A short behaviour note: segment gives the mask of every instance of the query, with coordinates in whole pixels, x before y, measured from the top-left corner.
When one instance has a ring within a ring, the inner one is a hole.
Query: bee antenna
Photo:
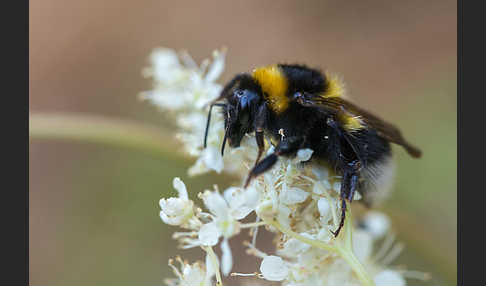
[[[209,129],[211,117],[212,110],[213,106],[217,106],[222,107],[225,105],[222,103],[212,103],[211,102],[210,107],[208,114],[206,127],[205,131],[204,142],[204,148],[208,147],[207,146],[207,140]]]
[[[224,151],[227,138],[229,128],[226,128],[224,136],[221,150],[221,154],[222,156],[224,155]]]

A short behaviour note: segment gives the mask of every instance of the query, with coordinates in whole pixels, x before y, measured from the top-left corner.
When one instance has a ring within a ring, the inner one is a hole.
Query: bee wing
[[[367,126],[376,130],[379,136],[393,143],[403,146],[410,155],[416,158],[421,157],[421,151],[416,147],[407,142],[402,135],[399,129],[392,124],[385,121],[371,113],[340,97],[325,97],[318,95],[305,94],[296,100],[304,106],[311,106],[320,108],[334,114],[339,114],[346,113],[352,116],[358,117]]]

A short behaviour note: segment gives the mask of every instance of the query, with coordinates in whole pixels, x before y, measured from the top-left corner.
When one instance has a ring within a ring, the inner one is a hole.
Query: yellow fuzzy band
[[[282,112],[287,109],[289,104],[289,100],[286,94],[288,86],[288,82],[285,76],[281,70],[277,65],[271,65],[264,67],[256,68],[252,74],[253,78],[258,82],[262,89],[265,94],[267,102],[269,106],[274,112],[278,113]]]
[[[344,95],[344,86],[340,79],[335,75],[330,74],[326,73],[327,83],[327,88],[326,92],[321,95],[326,98],[336,97],[340,97]]]

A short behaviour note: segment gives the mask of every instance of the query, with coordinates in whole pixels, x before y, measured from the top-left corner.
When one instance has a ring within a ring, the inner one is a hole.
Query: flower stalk
[[[220,266],[216,255],[213,250],[212,247],[203,247],[203,248],[207,253],[210,259],[210,261],[212,265],[212,269],[214,269],[216,278],[216,286],[223,286],[223,285],[220,272],[219,270]]]
[[[342,236],[335,239],[332,244],[330,244],[316,240],[307,238],[284,227],[276,220],[265,221],[265,223],[274,227],[286,235],[296,239],[313,247],[319,248],[336,254],[345,260],[353,270],[363,286],[371,286],[375,285],[373,281],[363,266],[355,256],[352,247],[352,217],[351,210],[347,210],[347,218],[345,222]],[[344,236],[344,238],[340,237]]]
[[[111,145],[112,146],[133,149],[161,157],[172,156],[174,150],[178,150],[176,143],[171,137],[165,136],[168,132],[159,128],[124,119],[112,118],[90,114],[82,113],[31,113],[29,116],[29,135],[30,139],[53,140],[51,139],[62,140],[77,141]]]

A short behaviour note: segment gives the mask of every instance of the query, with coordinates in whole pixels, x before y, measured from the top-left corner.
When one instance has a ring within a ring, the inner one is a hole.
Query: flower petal
[[[199,241],[200,241],[202,245],[209,246],[213,246],[217,244],[219,239],[220,235],[219,229],[215,223],[210,223],[203,225],[199,231],[198,235]]]
[[[289,270],[287,266],[284,261],[279,256],[266,256],[263,260],[260,267],[260,271],[265,279],[271,281],[282,281],[288,276]]]
[[[279,197],[282,203],[287,204],[287,205],[300,203],[305,201],[309,195],[309,193],[299,188],[287,188],[282,191],[282,192]]]
[[[321,217],[325,219],[328,215],[330,210],[330,206],[329,201],[325,198],[320,198],[317,204],[319,213]]]
[[[186,187],[183,181],[178,177],[177,177],[173,179],[173,187],[178,191],[179,197],[179,198],[183,199],[188,200],[188,195]]]
[[[259,195],[255,188],[251,187],[245,189],[233,187],[229,187],[224,193],[224,197],[228,203],[231,210],[231,214],[235,219],[239,220],[244,218],[254,210],[258,202]]]
[[[207,209],[217,217],[225,219],[228,215],[229,210],[227,202],[225,200],[222,195],[217,192],[205,191],[202,198]]]
[[[224,164],[223,158],[218,148],[212,146],[208,146],[207,148],[202,151],[201,157],[205,165],[210,169],[214,170],[218,173],[219,173],[223,170]]]
[[[217,51],[217,50],[213,52],[213,61],[209,67],[208,71],[205,78],[206,81],[210,82],[214,81],[220,76],[224,69],[225,61],[225,51]]]
[[[222,255],[221,264],[221,268],[223,275],[227,276],[230,272],[232,268],[233,262],[231,250],[228,241],[228,239],[224,239],[221,244]]]

